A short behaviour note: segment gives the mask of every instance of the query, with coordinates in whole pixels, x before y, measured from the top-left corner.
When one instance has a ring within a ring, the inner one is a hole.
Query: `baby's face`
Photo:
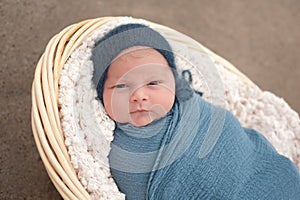
[[[121,123],[130,123],[136,126],[144,126],[150,123],[154,120],[162,117],[168,113],[172,107],[175,99],[175,82],[173,73],[165,58],[156,50],[150,48],[134,49],[128,53],[122,53],[118,58],[113,61],[108,70],[103,92],[103,98],[104,106],[109,116],[114,120]]]

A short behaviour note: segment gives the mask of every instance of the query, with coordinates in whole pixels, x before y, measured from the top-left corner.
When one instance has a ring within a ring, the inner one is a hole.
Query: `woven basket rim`
[[[72,165],[64,142],[64,138],[60,122],[58,100],[59,80],[61,71],[65,63],[73,51],[81,45],[94,31],[98,29],[104,24],[120,17],[100,17],[102,18],[89,19],[70,25],[65,28],[51,39],[48,44],[36,67],[32,88],[32,110],[31,115],[32,129],[36,145],[42,160],[49,176],[54,185],[60,194],[65,199],[91,199],[90,195],[81,184]],[[236,68],[229,62],[211,51],[196,41],[191,38],[189,40],[180,41],[194,48],[200,48],[213,58],[216,62],[221,64],[232,73],[236,75],[247,84],[254,84],[251,80]],[[153,22],[149,22],[152,26],[157,28],[165,33],[172,34],[173,29]],[[181,38],[176,39],[181,40]]]

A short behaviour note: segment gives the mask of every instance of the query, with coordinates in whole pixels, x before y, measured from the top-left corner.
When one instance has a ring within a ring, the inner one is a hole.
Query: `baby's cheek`
[[[113,116],[115,121],[126,123],[124,122],[128,122],[129,108],[128,102],[128,98],[126,96],[120,95],[114,95],[114,96],[111,101],[112,113]]]
[[[175,99],[175,92],[174,92],[171,90],[166,89],[162,91],[159,96],[159,100],[162,106],[163,105],[167,110],[170,106],[171,108],[173,104]]]
[[[122,103],[122,99],[120,99],[119,95],[113,91],[107,90],[108,91],[104,91],[103,96],[104,106],[106,111],[110,118],[111,118],[116,121],[119,121],[116,119],[120,118],[120,108],[122,108],[123,107]]]

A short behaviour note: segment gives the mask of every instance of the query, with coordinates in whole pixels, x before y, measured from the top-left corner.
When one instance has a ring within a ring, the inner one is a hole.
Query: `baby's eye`
[[[128,85],[124,84],[118,84],[113,87],[116,88],[120,89],[128,87]]]
[[[159,85],[160,83],[160,81],[152,81],[147,84],[149,85]]]

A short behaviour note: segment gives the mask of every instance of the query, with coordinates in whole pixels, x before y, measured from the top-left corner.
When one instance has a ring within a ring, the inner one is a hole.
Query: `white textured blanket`
[[[113,138],[114,123],[109,118],[106,114],[101,104],[96,98],[96,91],[92,83],[93,65],[90,59],[92,50],[96,41],[117,25],[132,22],[148,24],[143,20],[139,20],[125,17],[110,22],[104,25],[91,36],[78,48],[74,51],[63,69],[61,74],[59,96],[60,111],[63,131],[65,135],[65,143],[67,147],[74,167],[82,184],[91,195],[93,199],[125,199],[124,195],[119,192],[110,174],[107,156],[110,150],[110,142]],[[230,110],[240,121],[244,127],[255,129],[267,137],[277,150],[280,153],[290,158],[297,166],[300,170],[300,120],[298,114],[292,110],[284,100],[269,92],[262,91],[256,86],[252,84],[247,84],[238,77],[224,68],[221,64],[214,62],[211,58],[204,54],[197,55],[197,61],[193,60],[187,55],[186,50],[182,50],[182,46],[178,48],[174,42],[172,47],[177,48],[181,56],[176,56],[176,66],[178,66],[180,71],[188,69],[192,72],[193,82],[193,86],[196,90],[204,92],[204,98],[209,101]],[[216,70],[215,72],[208,74],[212,69],[207,72],[198,69],[193,66],[200,62],[204,67],[213,65]],[[217,87],[217,92],[212,91]]]

